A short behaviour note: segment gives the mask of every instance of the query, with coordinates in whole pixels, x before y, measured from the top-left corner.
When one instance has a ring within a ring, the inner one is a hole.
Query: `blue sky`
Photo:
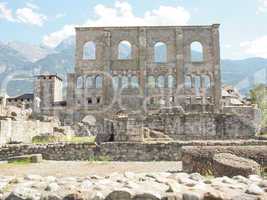
[[[6,0],[0,0],[0,41],[4,42],[13,41],[19,41],[34,44],[42,44],[52,47],[56,46],[59,42],[74,34],[73,27],[78,26],[127,25],[187,25],[204,24],[221,23],[221,50],[223,58],[237,59],[255,56],[260,57],[267,57],[267,0],[226,0],[222,1],[210,0],[121,0],[114,1],[102,0]]]

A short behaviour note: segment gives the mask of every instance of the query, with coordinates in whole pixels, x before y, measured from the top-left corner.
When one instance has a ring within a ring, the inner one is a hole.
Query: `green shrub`
[[[80,143],[90,143],[94,144],[95,142],[95,137],[93,136],[86,136],[82,137],[78,136],[62,136],[46,135],[42,135],[40,136],[36,136],[32,138],[32,143],[37,144],[44,144],[60,142]]]

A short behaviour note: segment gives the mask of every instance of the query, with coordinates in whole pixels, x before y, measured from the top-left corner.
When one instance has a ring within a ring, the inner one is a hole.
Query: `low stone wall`
[[[0,160],[6,160],[11,157],[24,155],[29,154],[42,154],[43,158],[43,159],[50,160],[88,160],[93,157],[94,157],[95,153],[95,145],[85,143],[83,144],[60,143],[55,143],[57,144],[37,145],[5,145],[0,148]]]
[[[180,161],[182,158],[182,148],[186,146],[245,146],[250,145],[255,146],[255,145],[259,146],[266,145],[265,148],[267,148],[267,141],[253,140],[240,140],[238,141],[181,141],[161,143],[136,143],[124,142],[126,143],[118,142],[104,143],[99,146],[99,154],[110,158],[116,161],[162,161],[160,160],[169,161]]]
[[[96,158],[102,156],[110,159],[116,161],[177,161],[181,160],[182,156],[182,148],[186,146],[245,146],[249,145],[256,146],[254,145],[266,147],[267,145],[267,140],[241,140],[239,141],[182,141],[159,143],[118,143],[120,142],[102,143],[101,145],[97,146],[93,144],[86,143],[82,144],[72,143],[58,143],[52,144],[30,145],[4,145],[0,147],[0,160],[5,160],[10,157],[23,155],[28,154],[42,154],[44,159],[49,160],[88,160],[92,158]]]
[[[259,164],[264,167],[267,167],[267,148],[266,143],[265,145],[257,146],[195,146],[183,147],[181,150],[182,158],[183,170],[187,172],[198,172],[202,174],[207,174],[212,173],[214,162],[213,158],[215,154],[222,153],[229,153],[242,157],[251,159],[255,161]]]

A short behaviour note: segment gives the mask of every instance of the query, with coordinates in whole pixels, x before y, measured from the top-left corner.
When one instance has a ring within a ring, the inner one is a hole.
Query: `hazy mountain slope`
[[[34,45],[29,44],[20,42],[10,42],[6,45],[13,49],[20,53],[20,54],[28,60],[32,62],[34,62],[41,59],[54,52],[54,50],[52,49],[47,48],[42,46]]]
[[[23,90],[28,81],[23,81],[23,84],[17,84],[17,79],[21,79],[22,77],[30,77],[33,67],[33,63],[31,62],[17,51],[14,49],[4,44],[0,44],[0,81],[1,91],[3,92],[7,90],[8,94],[13,95],[21,92],[28,91],[29,88],[25,90]],[[16,88],[12,86],[12,85],[16,86]],[[12,82],[9,80],[13,80]],[[22,79],[25,80],[24,78]]]
[[[236,86],[243,94],[246,94],[253,85],[260,83],[267,83],[267,59],[261,58],[247,58],[249,59],[239,60],[222,60],[221,63],[222,82],[225,84],[228,84]]]

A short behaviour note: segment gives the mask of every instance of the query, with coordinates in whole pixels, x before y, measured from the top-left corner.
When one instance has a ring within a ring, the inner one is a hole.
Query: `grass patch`
[[[24,165],[31,164],[32,163],[30,158],[26,158],[28,159],[18,160],[9,161],[8,164],[15,165]]]
[[[95,142],[95,137],[93,136],[86,136],[82,137],[78,136],[58,136],[48,135],[50,136],[44,135],[46,136],[37,136],[33,137],[32,142],[34,144],[45,144],[52,143],[63,142],[80,143],[90,143],[94,144]]]

